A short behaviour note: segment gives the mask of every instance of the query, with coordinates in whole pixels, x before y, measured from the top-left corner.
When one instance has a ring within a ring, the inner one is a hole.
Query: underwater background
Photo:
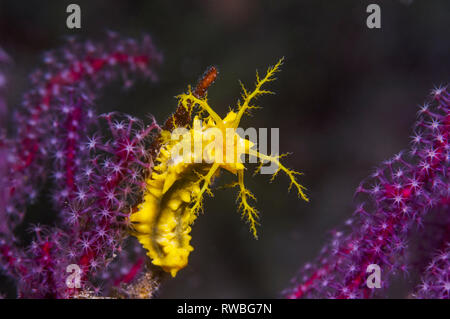
[[[294,152],[285,161],[286,165],[304,173],[300,180],[308,189],[309,203],[298,200],[294,192],[287,194],[287,177],[281,176],[270,185],[269,176],[259,175],[245,181],[258,199],[256,206],[262,214],[258,240],[254,240],[246,225],[240,222],[235,203],[236,190],[221,189],[205,201],[205,213],[193,226],[191,243],[195,249],[191,255],[188,267],[182,270],[175,279],[164,282],[158,294],[161,298],[261,298],[278,297],[302,264],[313,259],[329,236],[329,232],[352,214],[354,190],[378,163],[407,148],[418,105],[424,101],[431,88],[449,82],[450,58],[450,1],[376,1],[382,8],[382,29],[366,28],[366,6],[375,1],[317,1],[198,0],[194,1],[77,1],[82,10],[82,29],[77,31],[69,30],[65,26],[67,1],[29,1],[25,4],[13,1],[0,1],[0,44],[14,60],[10,81],[8,104],[11,109],[20,103],[21,95],[29,86],[27,76],[40,62],[43,52],[62,45],[64,36],[74,35],[95,40],[101,38],[106,30],[115,30],[126,37],[149,33],[165,61],[157,71],[160,80],[156,83],[142,82],[124,93],[118,85],[108,87],[97,105],[99,112],[122,111],[141,118],[150,113],[161,123],[175,110],[177,103],[174,96],[186,90],[187,84],[194,84],[209,65],[216,65],[220,72],[217,81],[209,90],[208,97],[220,115],[224,115],[240,95],[239,79],[248,85],[253,84],[256,68],[261,72],[284,55],[285,62],[276,82],[269,87],[277,95],[262,97],[259,102],[263,108],[244,120],[242,127],[280,127],[280,152]],[[37,204],[29,209],[30,221],[52,224],[51,204],[44,192]],[[0,277],[1,291],[13,286],[4,277]],[[401,287],[393,288],[390,297],[403,297]],[[218,181],[217,185],[227,184],[226,178]]]

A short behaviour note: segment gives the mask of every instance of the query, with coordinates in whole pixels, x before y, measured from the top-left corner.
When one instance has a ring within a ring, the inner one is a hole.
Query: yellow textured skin
[[[153,263],[174,276],[187,265],[189,253],[194,249],[190,244],[190,237],[191,226],[202,208],[204,192],[212,195],[209,187],[222,168],[239,177],[238,181],[230,186],[239,186],[238,200],[240,200],[239,208],[249,224],[253,235],[257,237],[256,229],[258,216],[257,210],[248,203],[249,199],[255,199],[254,195],[244,187],[244,165],[240,160],[242,154],[256,156],[261,162],[257,170],[267,161],[276,163],[279,167],[272,177],[272,180],[281,169],[290,178],[291,184],[289,188],[295,186],[300,197],[308,201],[301,185],[297,182],[295,175],[300,174],[283,166],[278,160],[283,156],[269,156],[254,150],[254,143],[236,134],[242,116],[251,109],[258,108],[250,103],[258,95],[273,93],[261,89],[262,85],[274,80],[273,76],[278,70],[282,62],[282,59],[273,67],[268,69],[266,76],[261,80],[258,75],[255,90],[249,93],[243,86],[242,103],[238,103],[237,112],[231,111],[223,119],[208,105],[207,98],[196,98],[189,89],[188,93],[178,96],[179,102],[190,112],[197,110],[192,126],[187,128],[184,135],[174,139],[172,132],[165,131],[161,133],[162,146],[156,159],[151,175],[146,181],[147,189],[142,203],[138,206],[138,210],[129,217],[133,227],[133,233],[146,250]],[[224,156],[224,161],[214,161],[217,149],[208,147],[216,142],[215,137],[210,134],[211,129],[219,130],[223,137],[221,145]],[[190,147],[183,153],[183,157],[178,156],[180,141],[192,141],[201,139],[203,143],[200,152]],[[231,147],[233,156],[231,160],[227,156]],[[207,117],[201,117],[205,112]]]

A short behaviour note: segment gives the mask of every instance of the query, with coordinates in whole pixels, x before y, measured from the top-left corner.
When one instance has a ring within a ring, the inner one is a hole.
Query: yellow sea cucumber
[[[255,90],[248,92],[242,84],[242,102],[238,103],[236,112],[231,111],[222,119],[209,105],[206,97],[197,97],[189,88],[188,92],[177,97],[181,106],[185,107],[188,112],[195,114],[192,124],[184,128],[177,128],[172,131],[162,131],[160,138],[160,149],[151,174],[146,181],[146,191],[143,201],[131,215],[130,220],[133,227],[133,233],[146,250],[153,263],[174,276],[187,265],[189,255],[193,248],[190,244],[190,237],[191,226],[202,207],[205,193],[212,195],[210,185],[222,169],[238,176],[238,181],[231,185],[239,187],[238,200],[240,201],[239,208],[249,224],[253,235],[257,237],[258,212],[248,202],[256,197],[244,186],[244,163],[240,160],[242,154],[254,156],[260,160],[259,170],[264,162],[274,162],[278,167],[272,178],[280,171],[285,172],[291,181],[290,188],[294,185],[300,197],[307,201],[303,186],[298,183],[295,175],[301,174],[283,166],[279,160],[281,156],[271,156],[258,152],[251,141],[240,136],[236,131],[244,114],[258,106],[250,104],[256,96],[273,93],[262,89],[262,85],[274,80],[274,75],[282,64],[283,58],[274,66],[269,68],[264,78],[260,79],[257,73]],[[201,145],[200,149],[196,149],[196,145]],[[220,152],[224,155],[220,158]],[[198,144],[199,139],[203,142]]]

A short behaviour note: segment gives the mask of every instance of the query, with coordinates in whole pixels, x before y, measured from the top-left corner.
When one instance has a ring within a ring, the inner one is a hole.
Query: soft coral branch
[[[146,149],[152,140],[152,131],[160,129],[155,122],[147,126],[135,118],[111,113],[102,117],[107,123],[111,136],[108,140],[98,137],[88,138],[90,132],[100,131],[94,108],[100,89],[109,83],[122,78],[126,88],[133,83],[132,79],[141,76],[153,80],[157,79],[153,70],[161,61],[161,55],[157,52],[148,36],[139,41],[121,38],[116,33],[109,33],[104,43],[81,42],[69,38],[68,44],[60,50],[47,53],[44,58],[45,67],[33,73],[31,77],[33,89],[25,95],[21,109],[15,113],[14,135],[2,141],[1,150],[9,155],[1,158],[3,172],[0,186],[6,190],[5,208],[6,218],[2,220],[2,230],[0,234],[0,259],[3,271],[18,280],[18,294],[23,297],[67,297],[75,293],[65,287],[66,267],[70,264],[78,264],[83,272],[82,281],[83,289],[96,284],[95,276],[100,268],[106,269],[113,258],[120,252],[123,240],[126,236],[125,221],[134,202],[139,198],[144,172],[148,170],[152,162]],[[57,226],[49,228],[33,227],[34,238],[28,249],[22,249],[23,245],[14,233],[14,228],[22,222],[27,206],[38,196],[41,187],[50,175],[50,171],[52,178],[54,208],[58,211]],[[97,139],[98,143],[92,147],[92,139]]]
[[[409,240],[418,230],[426,226],[424,219],[438,208],[448,211],[449,191],[448,175],[450,114],[449,115],[450,97],[446,86],[433,90],[431,101],[420,108],[411,147],[409,154],[400,153],[382,164],[371,177],[361,183],[356,192],[360,200],[353,217],[345,223],[350,229],[346,231],[335,231],[331,242],[323,248],[317,261],[313,264],[308,263],[303,268],[295,286],[286,293],[288,298],[367,298],[375,295],[380,290],[368,288],[366,284],[367,276],[367,265],[376,264],[381,267],[383,288],[387,288],[391,277],[399,273],[408,273],[413,266],[408,257]],[[445,223],[446,219],[434,221]]]

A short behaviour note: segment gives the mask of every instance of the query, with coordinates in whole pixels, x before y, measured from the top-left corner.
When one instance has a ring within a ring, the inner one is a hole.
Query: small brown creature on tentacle
[[[191,116],[190,112],[183,105],[178,105],[176,111],[167,119],[162,128],[163,130],[172,131],[176,127],[184,127],[191,122]],[[210,66],[204,73],[198,82],[193,93],[194,96],[198,98],[203,98],[206,94],[208,89],[215,81],[218,75],[218,69],[214,66]],[[157,137],[150,147],[150,151],[153,158],[157,156],[158,151],[160,148],[160,139]]]

